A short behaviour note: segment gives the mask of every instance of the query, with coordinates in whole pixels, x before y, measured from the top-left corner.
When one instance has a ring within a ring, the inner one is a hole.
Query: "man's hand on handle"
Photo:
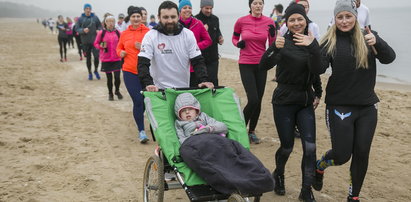
[[[146,85],[146,90],[150,92],[157,92],[159,89],[154,85],[148,85],[147,87]]]
[[[201,88],[202,87],[204,87],[212,89],[214,88],[214,84],[211,82],[205,82],[201,83],[197,86]]]

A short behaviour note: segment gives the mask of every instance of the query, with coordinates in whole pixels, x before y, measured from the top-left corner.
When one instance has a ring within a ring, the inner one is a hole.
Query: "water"
[[[411,8],[409,5],[401,8],[378,8],[370,10],[371,25],[373,30],[376,30],[379,34],[395,51],[397,56],[395,61],[389,65],[385,65],[377,63],[377,81],[383,82],[396,83],[411,85],[411,69],[409,63],[411,56],[411,38],[408,36],[411,31],[411,26],[409,26],[409,21],[411,16],[409,12]],[[219,15],[220,21],[220,27],[226,42],[220,47],[220,53],[224,58],[238,59],[239,53],[239,49],[232,44],[231,39],[234,25],[237,19],[246,13],[234,13],[236,14],[223,15]],[[310,19],[318,24],[322,35],[326,31],[328,24],[333,14],[333,10],[329,10],[311,11],[309,14]]]

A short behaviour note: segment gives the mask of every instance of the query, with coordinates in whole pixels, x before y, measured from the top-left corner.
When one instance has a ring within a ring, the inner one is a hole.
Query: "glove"
[[[197,135],[205,133],[210,133],[210,127],[206,126],[207,127],[202,127],[194,131],[191,135]]]
[[[241,49],[245,48],[245,41],[242,40],[237,43],[237,47]]]
[[[268,30],[271,37],[274,37],[275,35],[276,30],[274,26],[275,25],[269,24],[271,25],[267,25],[269,26],[269,30]]]

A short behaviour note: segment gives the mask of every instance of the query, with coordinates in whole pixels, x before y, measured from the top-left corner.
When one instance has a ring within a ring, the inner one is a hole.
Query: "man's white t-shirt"
[[[194,34],[189,30],[184,27],[180,34],[171,36],[163,34],[156,30],[150,30],[143,38],[141,51],[138,56],[140,57],[144,57],[151,60],[150,74],[153,79],[155,86],[161,89],[168,88],[185,88],[189,87],[190,75],[190,59],[194,58],[201,55],[201,51],[198,47]]]

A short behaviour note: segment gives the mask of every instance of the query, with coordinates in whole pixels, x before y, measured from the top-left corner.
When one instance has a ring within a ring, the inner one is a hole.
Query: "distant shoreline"
[[[376,84],[376,89],[387,90],[396,90],[400,91],[411,92],[411,84],[404,83],[386,82],[377,81]],[[225,55],[220,58],[236,64],[237,63],[237,59],[234,59],[230,57],[232,56],[227,57],[227,55]]]

